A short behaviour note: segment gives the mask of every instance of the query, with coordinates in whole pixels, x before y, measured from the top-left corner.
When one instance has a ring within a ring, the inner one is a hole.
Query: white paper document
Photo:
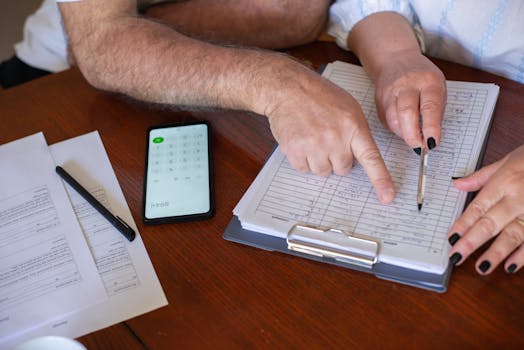
[[[0,346],[1,341],[22,331],[56,319],[66,313],[79,310],[108,298],[78,222],[74,214],[61,181],[54,173],[55,166],[42,132],[10,143],[0,146]]]
[[[30,338],[43,335],[60,335],[74,338],[150,311],[168,304],[166,299],[117,180],[98,133],[94,132],[55,144],[49,147],[56,164],[60,165],[99,200],[113,214],[120,217],[134,229],[137,235],[134,241],[130,242],[72,188],[64,182],[71,204],[85,236],[88,248],[94,259],[98,271],[97,276],[101,280],[105,299],[82,310],[67,313],[23,334],[5,340],[5,344],[0,343],[0,349],[3,345],[11,346]]]
[[[417,189],[420,157],[399,138],[382,126],[377,116],[374,97],[374,86],[361,67],[336,61],[325,68],[323,76],[345,89],[359,101],[394,182],[397,194],[393,203],[386,205],[380,203],[363,168],[357,163],[348,176],[332,175],[326,178],[300,173],[293,169],[278,148],[274,152],[244,196],[233,211],[245,229],[284,238],[295,223],[303,223],[332,228],[370,237],[380,240],[379,261],[411,269],[440,274],[447,268],[449,247],[447,240],[448,230],[461,213],[465,204],[466,194],[455,189],[451,181],[451,176],[465,176],[475,170],[489,126],[499,89],[497,85],[447,81],[448,96],[440,145],[429,152],[424,205],[420,212],[417,207]]]

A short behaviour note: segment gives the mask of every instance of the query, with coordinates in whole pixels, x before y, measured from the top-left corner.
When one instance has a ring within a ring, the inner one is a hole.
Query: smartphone
[[[188,122],[150,127],[147,133],[143,204],[143,219],[145,223],[152,224],[206,219],[212,217],[214,213],[214,198],[213,173],[211,146],[211,132],[210,125],[204,121],[194,121]]]

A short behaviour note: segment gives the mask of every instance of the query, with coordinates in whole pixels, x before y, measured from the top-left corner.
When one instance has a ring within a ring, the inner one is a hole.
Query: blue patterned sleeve
[[[338,45],[342,48],[347,50],[347,37],[354,25],[367,16],[377,12],[390,11],[396,12],[402,15],[415,27],[414,14],[411,6],[409,0],[337,0],[330,8],[328,27],[328,33],[335,38]]]

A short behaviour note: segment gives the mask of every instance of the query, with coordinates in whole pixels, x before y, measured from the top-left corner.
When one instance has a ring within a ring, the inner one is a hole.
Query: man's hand
[[[287,69],[287,73],[278,74],[283,85],[275,88],[274,104],[268,104],[267,114],[270,122],[272,132],[292,166],[302,172],[310,171],[318,175],[326,176],[332,172],[343,176],[349,172],[356,158],[369,176],[380,202],[387,203],[392,201],[395,195],[393,184],[381,155],[371,135],[367,122],[357,101],[347,92],[313,72],[301,67]]]

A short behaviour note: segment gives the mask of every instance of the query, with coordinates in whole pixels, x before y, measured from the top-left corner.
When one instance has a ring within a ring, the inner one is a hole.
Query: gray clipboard
[[[442,293],[446,291],[453,268],[450,264],[443,274],[434,274],[384,263],[379,261],[366,264],[359,263],[358,261],[345,261],[345,259],[338,259],[321,254],[311,254],[311,252],[305,252],[289,249],[289,242],[285,239],[249,230],[243,229],[240,222],[234,215],[224,232],[223,238],[229,241],[239,243],[269,251],[275,251],[313,260],[374,274],[376,277],[387,280]],[[485,151],[487,142],[487,136],[483,143],[479,158],[477,162],[476,169],[480,168]],[[469,193],[466,199],[466,206],[474,197],[475,193]],[[487,129],[491,127],[491,122]]]
[[[285,239],[243,229],[237,217],[233,216],[224,233],[223,238],[229,241],[239,243],[269,251],[275,251],[330,264],[331,264],[373,274],[379,278],[425,289],[442,293],[446,291],[453,267],[449,265],[445,272],[441,275],[418,271],[384,263],[379,261],[373,264],[369,267],[356,263],[342,261],[329,257],[309,254],[294,250],[288,249],[288,243]]]
[[[223,238],[229,241],[239,243],[269,251],[275,251],[297,256],[308,259],[335,265],[373,274],[379,278],[395,282],[441,293],[446,292],[453,268],[450,263],[443,274],[436,274],[405,268],[398,266],[385,263],[377,260],[375,255],[375,261],[363,264],[356,260],[338,259],[329,255],[305,250],[306,252],[290,249],[289,239],[281,238],[243,229],[240,222],[234,215],[224,232]],[[480,167],[486,150],[488,134],[484,139],[476,166],[477,171]],[[465,208],[474,197],[476,193],[469,193],[465,202]],[[489,133],[493,119],[491,118],[488,125],[487,132]],[[322,73],[326,65],[322,65],[318,71]]]
[[[330,257],[316,255],[289,249],[289,245],[286,239],[248,230],[242,228],[241,224],[237,217],[234,215],[224,232],[223,238],[230,241],[266,250],[279,252],[297,256],[304,258],[335,265],[373,274],[379,278],[429,290],[444,293],[447,288],[453,268],[450,264],[443,274],[434,274],[406,268],[384,263],[379,261],[368,265],[347,261],[343,261]],[[479,158],[477,162],[476,169],[480,168],[487,144],[487,137],[485,137]],[[466,206],[474,197],[475,193],[469,193],[466,200]],[[488,129],[491,127],[491,120]]]

